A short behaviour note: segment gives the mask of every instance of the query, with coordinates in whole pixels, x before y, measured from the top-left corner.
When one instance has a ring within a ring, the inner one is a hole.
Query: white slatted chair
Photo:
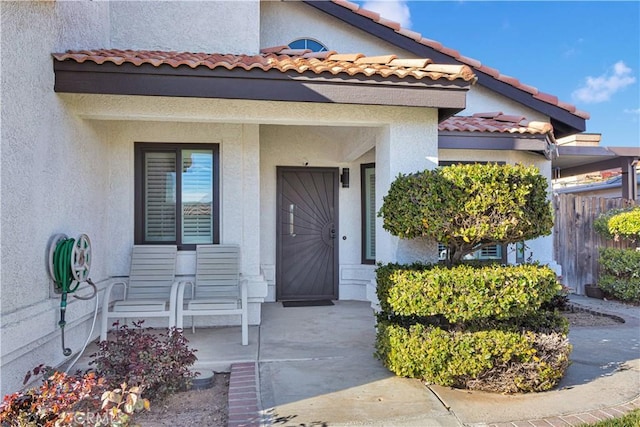
[[[176,301],[178,284],[175,279],[177,249],[176,245],[134,245],[132,252],[130,272],[128,281],[122,281],[111,283],[106,289],[103,300],[102,309],[102,319],[100,340],[106,340],[109,327],[109,319],[118,318],[137,318],[168,317],[168,327],[174,327],[176,323]],[[115,301],[111,310],[109,310],[112,288],[120,285],[124,286],[124,299]]]
[[[236,245],[197,245],[196,272],[195,282],[181,282],[178,288],[177,303],[177,328],[182,330],[184,316],[235,315],[241,315],[242,345],[248,345],[247,285],[245,280],[240,280],[239,269],[240,248]],[[184,294],[190,288],[189,296]],[[192,326],[195,334],[195,321]]]

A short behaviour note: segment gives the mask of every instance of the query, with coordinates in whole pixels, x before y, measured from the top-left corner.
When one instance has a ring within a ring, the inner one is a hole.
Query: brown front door
[[[336,241],[338,220],[338,168],[286,167],[277,167],[277,235],[276,296],[278,300],[338,299],[338,246]]]

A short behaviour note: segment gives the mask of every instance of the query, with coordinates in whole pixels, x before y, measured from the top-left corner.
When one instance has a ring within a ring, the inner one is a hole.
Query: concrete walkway
[[[189,330],[184,331],[192,347],[198,349],[196,370],[231,372],[229,396],[229,425],[319,426],[500,426],[572,426],[620,415],[640,406],[640,308],[582,297],[570,297],[575,306],[613,314],[625,319],[626,323],[605,327],[573,327],[568,337],[574,347],[571,357],[573,363],[557,389],[548,392],[519,395],[504,395],[453,389],[437,386],[427,386],[417,380],[395,377],[374,357],[375,327],[374,316],[368,302],[338,301],[334,306],[285,308],[279,303],[263,304],[262,325],[250,327],[250,346],[240,346],[240,327],[198,329],[195,335]]]

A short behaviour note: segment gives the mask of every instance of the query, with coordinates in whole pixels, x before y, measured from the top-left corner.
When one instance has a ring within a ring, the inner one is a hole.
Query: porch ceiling
[[[432,64],[428,58],[418,61],[399,59],[392,55],[368,58],[361,54],[339,55],[329,51],[325,59],[309,52],[290,51],[286,54],[266,53],[252,56],[139,51],[93,50],[54,54],[55,92],[74,93],[212,98],[326,103],[401,106],[438,108],[440,121],[465,108],[466,92],[475,81],[475,77],[468,66]]]

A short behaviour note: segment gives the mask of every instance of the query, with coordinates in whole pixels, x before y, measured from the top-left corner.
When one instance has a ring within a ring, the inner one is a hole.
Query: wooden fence
[[[554,197],[555,223],[553,232],[554,240],[554,258],[562,267],[563,284],[579,294],[584,294],[584,284],[596,284],[599,272],[598,253],[600,247],[613,247],[622,248],[631,247],[628,242],[611,240],[602,238],[593,228],[593,221],[598,215],[611,209],[627,207],[633,205],[633,201],[617,198],[606,198],[590,196],[586,197],[569,194],[559,194]]]

